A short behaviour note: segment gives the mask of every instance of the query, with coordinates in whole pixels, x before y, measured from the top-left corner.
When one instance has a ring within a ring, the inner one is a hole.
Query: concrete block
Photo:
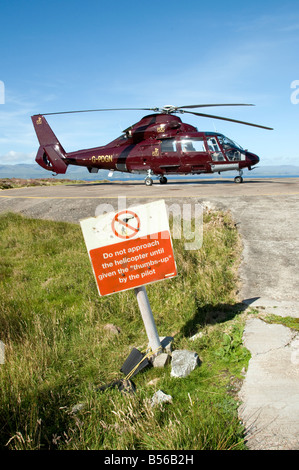
[[[152,362],[153,366],[153,367],[162,368],[166,366],[170,361],[170,356],[166,353],[162,353],[155,357],[154,358]]]

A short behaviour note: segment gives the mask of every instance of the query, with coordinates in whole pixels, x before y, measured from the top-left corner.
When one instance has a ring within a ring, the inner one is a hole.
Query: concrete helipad
[[[102,198],[112,198],[120,196],[125,196],[129,198],[142,198],[149,199],[153,198],[210,197],[221,197],[256,196],[254,197],[289,195],[294,194],[298,195],[299,191],[299,178],[271,179],[252,179],[246,178],[243,184],[236,184],[230,179],[182,180],[184,181],[170,180],[166,185],[162,185],[156,182],[150,187],[146,187],[142,181],[89,182],[81,184],[41,187],[42,186],[17,189],[12,189],[0,191],[1,197],[36,198],[73,198],[77,199]]]
[[[243,240],[243,258],[240,270],[242,285],[239,295],[244,303],[261,311],[284,316],[299,317],[298,289],[299,285],[298,267],[299,237],[298,205],[299,201],[299,178],[273,179],[247,179],[240,186],[229,180],[170,181],[167,185],[156,184],[147,188],[142,182],[116,183],[90,183],[66,186],[39,187],[0,191],[0,212],[12,211],[37,218],[68,221],[77,223],[81,219],[95,215],[98,206],[104,204],[116,210],[120,201],[126,200],[128,206],[157,199],[165,199],[166,204],[189,204],[192,209],[197,204],[231,211]],[[244,331],[244,344],[251,352],[251,361],[240,394],[242,404],[239,411],[247,431],[247,444],[250,449],[299,449],[299,336],[295,331],[280,325],[269,325],[257,318],[249,317]]]

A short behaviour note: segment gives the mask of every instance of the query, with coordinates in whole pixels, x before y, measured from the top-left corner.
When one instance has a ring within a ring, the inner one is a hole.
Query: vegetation
[[[9,189],[15,189],[24,187],[39,186],[47,186],[67,184],[86,183],[85,181],[75,180],[64,179],[46,178],[33,178],[29,179],[17,178],[0,178],[0,190]]]
[[[174,240],[174,249],[179,275],[174,279],[148,285],[147,290],[159,334],[174,337],[173,348],[194,350],[198,353],[201,363],[188,377],[181,379],[170,376],[171,365],[161,369],[147,367],[133,378],[136,388],[136,394],[121,393],[114,387],[101,392],[96,387],[122,377],[120,368],[134,346],[143,351],[147,346],[147,339],[135,296],[132,290],[105,297],[99,297],[80,227],[73,224],[28,219],[12,213],[0,216],[1,247],[0,284],[0,338],[5,345],[5,362],[0,367],[0,449],[153,449],[157,450],[226,449],[244,449],[243,430],[238,418],[236,393],[249,359],[249,352],[241,345],[244,322],[243,309],[236,301],[240,244],[236,229],[228,214],[209,211],[204,217],[204,234],[203,247],[196,251],[184,251],[184,240]],[[158,388],[172,396],[172,403],[151,406],[151,398]],[[115,324],[121,333],[117,334],[104,327],[108,324]],[[196,334],[194,341],[189,339]]]
[[[267,314],[265,315],[260,315],[264,321],[265,321],[272,324],[281,324],[289,328],[299,331],[299,318],[289,317],[290,316],[282,317],[278,315],[271,314]]]

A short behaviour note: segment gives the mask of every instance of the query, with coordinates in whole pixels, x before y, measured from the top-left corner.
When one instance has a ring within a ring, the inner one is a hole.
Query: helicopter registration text
[[[114,157],[111,155],[103,155],[99,156],[93,156],[91,157],[92,163],[98,163],[111,162],[113,161],[112,157]]]

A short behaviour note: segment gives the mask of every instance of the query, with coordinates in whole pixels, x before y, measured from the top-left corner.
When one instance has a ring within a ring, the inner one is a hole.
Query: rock
[[[155,378],[151,380],[146,384],[149,386],[156,386],[160,379],[158,376],[157,378]]]
[[[152,362],[153,366],[153,367],[162,368],[166,366],[170,361],[170,356],[166,353],[162,353],[157,356],[155,356]]]
[[[165,394],[162,390],[158,390],[152,397],[151,406],[154,406],[159,404],[162,403],[172,402],[172,398],[171,395],[169,395]]]
[[[196,334],[189,338],[190,341],[194,341],[198,339],[198,338],[202,338],[204,336],[203,333],[204,332],[200,332]]]
[[[112,324],[109,323],[104,326],[104,330],[105,330],[115,335],[116,335],[120,334],[121,330],[120,328]]]
[[[79,404],[74,405],[71,410],[72,415],[73,414],[76,414],[84,409],[86,405],[85,403],[77,403]]]
[[[185,350],[175,350],[172,354],[172,365],[171,376],[176,377],[185,377],[189,375],[200,363],[199,357],[196,352]]]

